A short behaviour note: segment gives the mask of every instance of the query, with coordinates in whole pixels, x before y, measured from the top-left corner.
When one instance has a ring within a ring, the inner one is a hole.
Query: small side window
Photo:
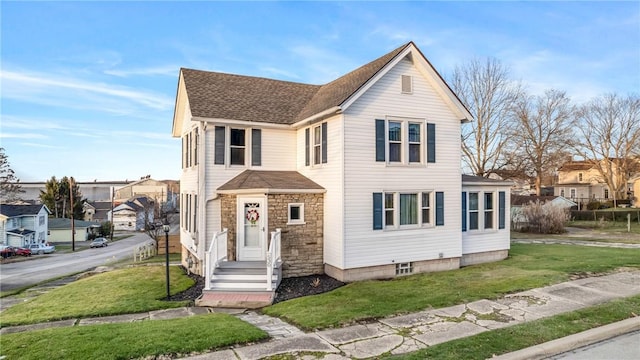
[[[304,203],[289,203],[288,206],[288,225],[292,225],[305,224],[304,217]]]

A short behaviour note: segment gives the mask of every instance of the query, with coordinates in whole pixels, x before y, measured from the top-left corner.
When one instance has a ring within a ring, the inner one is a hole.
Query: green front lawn
[[[224,314],[208,314],[172,320],[158,320],[128,323],[56,328],[2,335],[0,339],[0,357],[5,356],[9,359],[90,359],[95,360],[102,359],[109,360],[114,359],[153,358],[165,354],[186,356],[193,352],[203,352],[237,344],[253,342],[268,338],[265,332],[230,315]]]
[[[39,296],[27,302],[13,306],[2,312],[0,319],[0,326],[5,326],[36,323],[73,318],[81,318],[143,312],[161,309],[185,306],[187,302],[162,301],[166,295],[165,266],[142,266],[111,271],[79,280]],[[178,293],[187,289],[193,285],[194,281],[185,275],[179,267],[171,266],[170,271],[170,290],[172,294]]]
[[[423,310],[427,308],[439,308],[474,301],[480,299],[494,299],[506,294],[544,286],[568,280],[571,274],[607,272],[621,267],[631,267],[640,268],[640,249],[596,248],[556,245],[513,244],[508,259],[498,262],[473,266],[446,272],[420,274],[383,281],[367,281],[352,283],[328,293],[285,301],[263,309],[264,313],[282,318],[305,329],[336,327],[358,321]]]

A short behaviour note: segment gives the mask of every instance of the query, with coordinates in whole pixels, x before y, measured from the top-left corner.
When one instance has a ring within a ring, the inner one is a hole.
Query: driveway
[[[79,251],[76,245],[76,252],[64,253],[56,253],[45,255],[33,255],[30,260],[0,264],[0,291],[12,290],[36,284],[48,280],[92,269],[98,266],[110,264],[121,260],[133,258],[133,249],[138,245],[150,240],[149,236],[144,233],[133,233],[132,237],[110,243],[108,247],[88,249]]]

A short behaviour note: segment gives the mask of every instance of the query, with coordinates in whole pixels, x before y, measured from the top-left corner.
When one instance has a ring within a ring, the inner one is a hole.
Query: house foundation
[[[467,254],[463,254],[461,261],[461,266],[466,266],[490,262],[494,262],[506,259],[508,256],[508,250],[504,249],[505,250],[500,250],[483,252]]]
[[[406,263],[408,272],[398,273],[398,268],[397,264],[392,264],[364,267],[349,269],[340,269],[328,264],[323,265],[326,274],[342,282],[350,282],[366,280],[383,279],[389,279],[399,276],[420,273],[444,271],[458,269],[460,266],[460,257],[453,258],[437,259]]]

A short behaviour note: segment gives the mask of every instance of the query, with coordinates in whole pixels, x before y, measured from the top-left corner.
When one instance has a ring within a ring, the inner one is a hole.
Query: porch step
[[[211,290],[225,290],[227,291],[234,290],[249,292],[262,291],[266,291],[266,287],[267,283],[263,277],[262,279],[252,279],[248,280],[232,279],[214,279],[211,284]],[[276,289],[278,285],[277,279],[271,281],[272,289]]]
[[[245,308],[254,309],[264,307],[272,304],[276,292],[258,291],[226,291],[204,290],[203,293],[195,302],[197,306],[217,307],[238,308]]]

